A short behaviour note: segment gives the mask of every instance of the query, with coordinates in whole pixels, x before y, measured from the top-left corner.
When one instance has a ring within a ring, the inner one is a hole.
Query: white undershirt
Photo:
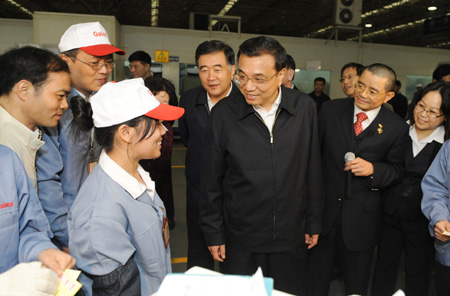
[[[210,97],[208,91],[207,93],[207,99],[209,110],[213,110],[211,109],[215,106],[216,102],[215,104]],[[232,88],[233,87],[231,81],[230,83],[230,88],[228,92],[224,98],[230,95]]]
[[[272,137],[272,131],[274,123],[275,120],[276,112],[281,101],[281,88],[280,86],[278,96],[276,100],[271,107],[272,108],[268,111],[264,108],[259,105],[254,105],[253,107],[256,112],[260,115],[268,129]]]

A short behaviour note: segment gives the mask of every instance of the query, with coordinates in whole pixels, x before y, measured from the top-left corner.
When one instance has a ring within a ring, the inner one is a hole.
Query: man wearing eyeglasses
[[[99,22],[75,24],[68,28],[61,38],[59,45],[61,57],[68,65],[70,72],[71,91],[67,98],[69,107],[63,115],[57,127],[53,128],[44,128],[43,139],[45,143],[37,153],[37,172],[39,197],[55,237],[54,242],[68,253],[67,213],[72,204],[79,189],[95,163],[95,158],[98,152],[94,143],[92,126],[83,125],[83,117],[92,116],[89,100],[90,96],[101,88],[108,80],[114,66],[113,53],[124,55],[124,51],[111,45],[106,31]]]
[[[355,93],[356,82],[357,82],[364,69],[364,66],[358,63],[350,62],[343,66],[341,70],[341,78],[340,80],[342,89],[344,93],[347,97],[352,98],[354,97]]]
[[[404,167],[403,154],[408,135],[408,127],[402,119],[382,105],[391,99],[394,95],[393,89],[396,78],[395,72],[388,66],[381,64],[373,64],[365,69],[356,84],[354,98],[332,100],[324,104],[319,115],[319,132],[321,140],[322,163],[325,198],[321,238],[316,248],[309,251],[308,282],[309,295],[327,296],[335,257],[341,264],[345,285],[345,294],[367,295],[371,263],[374,248],[376,244],[381,218],[382,192],[401,179]],[[352,152],[354,157],[348,157],[348,152]]]
[[[179,128],[181,140],[187,148],[186,157],[186,218],[188,234],[188,257],[187,268],[198,266],[214,270],[214,263],[204,239],[199,223],[199,207],[200,185],[203,151],[207,144],[206,139],[206,130],[211,111],[217,103],[230,95],[239,94],[239,90],[232,81],[235,68],[235,53],[230,46],[218,40],[211,40],[200,43],[197,48],[195,54],[195,59],[199,72],[201,86],[189,90],[180,97],[180,107],[186,109],[183,117],[179,119]]]
[[[275,39],[262,36],[250,39],[241,44],[238,55],[239,66],[235,76],[242,94],[232,95],[221,101],[212,110],[208,132],[208,147],[205,152],[202,176],[200,206],[200,222],[208,247],[214,259],[220,262],[222,272],[232,274],[252,275],[260,265],[265,276],[274,278],[274,288],[297,295],[305,295],[306,249],[317,245],[322,205],[320,157],[315,104],[306,94],[281,86],[286,67],[286,51]]]

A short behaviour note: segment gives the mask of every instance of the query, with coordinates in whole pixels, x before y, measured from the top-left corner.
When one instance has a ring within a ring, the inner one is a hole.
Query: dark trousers
[[[205,242],[203,234],[200,228],[199,221],[199,206],[187,202],[186,209],[187,228],[188,238],[188,256],[187,269],[192,267],[197,266],[209,269],[214,271],[214,261],[212,256]]]
[[[449,266],[445,266],[437,262],[435,262],[435,273],[436,295],[439,296],[448,296],[450,293],[449,287],[450,279],[450,268]]]
[[[252,275],[256,272],[257,268],[261,267],[264,276],[274,278],[274,288],[281,291],[296,295],[305,295],[306,291],[306,247],[301,247],[284,252],[274,253],[252,253],[226,245],[226,258],[224,262],[219,265],[222,272],[227,274]]]
[[[405,278],[406,276],[405,291],[406,295],[410,296],[429,295],[430,279],[434,253],[433,238],[430,236],[428,228],[428,221],[422,214],[411,217],[405,217],[401,212],[397,211],[391,216],[383,213],[377,257],[372,288],[372,296],[390,296],[395,292],[395,288],[401,255],[404,249],[405,263]],[[418,206],[417,210],[420,211],[420,203]]]
[[[345,289],[345,294],[348,295],[352,294],[367,295],[370,274],[370,270],[373,250],[359,252],[351,251],[347,249],[342,238],[342,234],[339,227],[335,225],[328,234],[319,237],[319,241],[317,245],[308,251],[307,255],[308,259],[308,268],[307,287],[309,296],[328,296],[334,262],[336,257],[344,277]],[[340,219],[335,223],[340,225]]]

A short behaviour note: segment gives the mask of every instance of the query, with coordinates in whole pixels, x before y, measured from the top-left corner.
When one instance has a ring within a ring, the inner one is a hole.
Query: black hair
[[[136,51],[130,55],[128,59],[130,63],[134,61],[138,61],[142,63],[143,64],[147,64],[151,65],[151,58],[149,54],[144,51],[139,50],[141,51]]]
[[[168,80],[164,78],[160,77],[147,77],[144,81],[146,87],[155,95],[157,95],[160,91],[164,91],[168,94],[169,98],[169,105],[176,106],[178,106],[178,97],[176,93],[175,86]],[[166,121],[171,125],[173,125],[174,121]]]
[[[287,54],[286,57],[287,57],[286,62],[286,69],[291,69],[295,70],[296,69],[296,65],[295,61],[292,56]]]
[[[362,76],[361,75],[364,70],[364,66],[361,64],[353,62],[352,62],[345,64],[341,69],[341,78],[342,76],[344,71],[349,68],[356,68],[357,74],[358,76]]]
[[[250,57],[254,57],[266,54],[272,55],[275,59],[275,68],[277,72],[281,71],[282,69],[286,67],[287,60],[287,56],[286,51],[282,45],[275,39],[270,37],[264,36],[260,36],[258,37],[252,38],[245,41],[240,45],[238,53],[238,62],[241,55],[242,54]]]
[[[106,152],[110,152],[113,148],[114,144],[114,138],[117,131],[120,126],[124,124],[128,126],[136,129],[137,133],[142,135],[137,142],[139,142],[145,139],[150,137],[155,132],[157,125],[157,120],[143,115],[127,121],[123,123],[117,124],[112,126],[99,128],[95,127],[94,132],[95,139],[99,145],[103,147]],[[152,123],[155,122],[155,124]]]
[[[215,53],[221,51],[223,52],[226,58],[227,62],[228,65],[231,66],[235,65],[235,54],[233,50],[230,46],[219,40],[209,40],[211,41],[206,41],[200,44],[197,48],[195,54],[195,62],[198,68],[198,61],[200,57],[200,56],[208,54]]]
[[[178,106],[178,97],[175,90],[175,86],[168,80],[164,78],[160,77],[147,77],[144,81],[146,87],[155,95],[156,95],[161,91],[165,91],[169,96],[169,105],[176,106]]]
[[[450,84],[443,81],[438,81],[429,84],[424,88],[420,91],[416,92],[416,93],[408,109],[408,117],[410,125],[412,125],[415,123],[414,118],[414,110],[419,101],[429,92],[436,91],[440,93],[442,99],[440,109],[445,118],[444,122],[445,134],[444,140],[450,139],[450,126],[449,122],[450,118]]]
[[[402,85],[400,81],[398,80],[395,81],[395,86],[401,87]]]
[[[434,81],[438,81],[442,80],[442,78],[448,75],[450,75],[450,64],[441,64],[434,70],[433,75],[433,79]]]
[[[69,69],[66,63],[58,56],[50,51],[30,46],[10,50],[0,56],[0,95],[4,95],[9,94],[17,83],[22,80],[27,80],[33,85],[38,93],[40,88],[46,81],[49,73],[55,73],[64,72],[69,73]]]
[[[366,67],[363,72],[368,71],[379,77],[382,77],[387,79],[385,86],[385,91],[393,91],[394,86],[396,79],[396,75],[394,70],[390,67],[384,64],[379,63],[375,63],[371,65]]]
[[[74,139],[78,139],[81,134],[90,130],[94,127],[94,124],[92,116],[93,114],[92,108],[90,103],[86,101],[87,100],[82,97],[78,95],[72,97],[69,102],[72,113],[73,119],[69,126],[73,134]]]
[[[75,59],[79,51],[79,49],[77,48],[73,49],[60,53],[66,55],[68,57],[73,59],[74,57]]]
[[[314,79],[314,84],[316,81],[320,81],[324,83],[325,85],[326,81],[325,78],[321,77],[318,77]]]

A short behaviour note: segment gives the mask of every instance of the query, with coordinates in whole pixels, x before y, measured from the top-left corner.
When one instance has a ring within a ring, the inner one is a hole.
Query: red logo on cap
[[[100,31],[98,32],[94,31],[93,34],[95,37],[100,37],[104,36],[102,37],[107,37],[107,34],[104,32]]]

